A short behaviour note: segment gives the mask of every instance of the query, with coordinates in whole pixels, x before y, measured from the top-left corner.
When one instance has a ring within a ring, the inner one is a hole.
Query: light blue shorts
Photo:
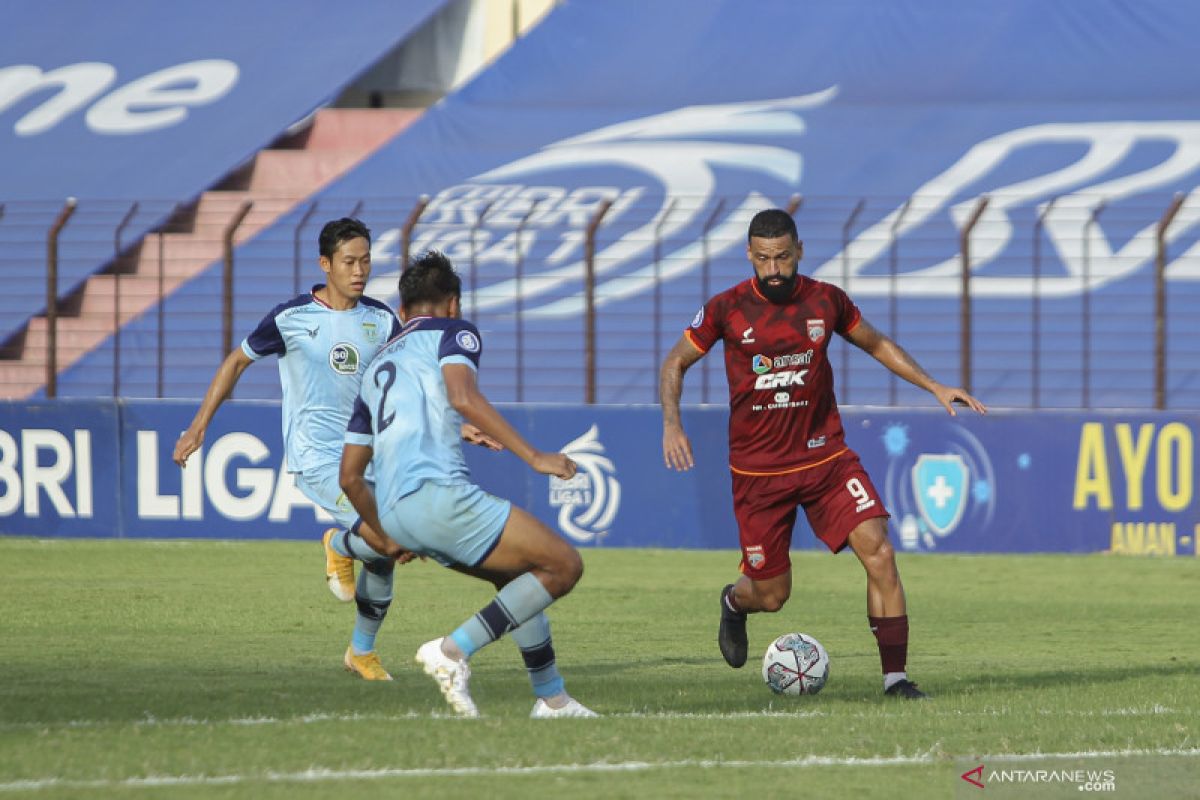
[[[474,484],[465,483],[443,484],[427,481],[414,492],[404,497],[382,514],[380,520],[387,534],[401,546],[430,557],[444,565],[476,566],[486,559],[495,547],[511,512],[512,502],[491,495]]]
[[[350,528],[358,521],[359,515],[341,489],[339,479],[340,463],[334,462],[326,466],[295,474],[295,482],[297,487],[306,497],[329,513],[341,528]]]

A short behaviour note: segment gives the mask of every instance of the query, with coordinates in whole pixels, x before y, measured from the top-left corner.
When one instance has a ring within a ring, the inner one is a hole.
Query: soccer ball
[[[789,695],[811,695],[820,691],[828,680],[830,665],[829,658],[823,646],[813,637],[802,633],[788,633],[777,638],[768,647],[762,662],[762,679],[774,693]]]

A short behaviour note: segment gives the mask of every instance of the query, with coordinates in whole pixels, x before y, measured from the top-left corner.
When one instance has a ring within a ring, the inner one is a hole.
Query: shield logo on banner
[[[935,534],[944,536],[952,532],[961,519],[967,504],[968,468],[961,456],[954,454],[920,454],[911,470],[914,497],[920,513]]]

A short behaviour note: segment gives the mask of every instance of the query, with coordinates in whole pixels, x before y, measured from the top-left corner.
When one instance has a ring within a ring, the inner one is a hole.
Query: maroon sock
[[[738,604],[734,595],[733,587],[729,587],[731,588],[725,593],[724,597],[726,605],[731,611],[737,614],[741,614],[744,613]]]
[[[876,638],[884,674],[892,672],[905,672],[906,665],[909,628],[907,615],[895,617],[868,617],[870,627]]]

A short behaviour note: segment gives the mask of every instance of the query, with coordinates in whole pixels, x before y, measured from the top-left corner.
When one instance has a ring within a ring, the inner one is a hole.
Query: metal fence
[[[547,314],[550,268],[564,261],[531,234],[543,229],[549,210],[536,196],[519,206],[484,196],[450,215],[441,196],[387,198],[327,198],[294,206],[283,200],[254,220],[261,200],[232,203],[202,223],[192,208],[155,206],[162,220],[130,244],[124,241],[143,204],[131,203],[118,216],[107,202],[107,226],[82,220],[88,204],[67,200],[50,220],[21,222],[20,204],[0,204],[0,239],[44,240],[44,341],[32,337],[33,325],[10,337],[3,350],[9,371],[19,362],[36,371],[46,394],[199,396],[219,361],[271,305],[307,288],[306,278],[317,278],[315,235],[324,218],[359,215],[375,230],[375,274],[402,270],[419,246],[450,250],[465,279],[464,314],[503,333],[491,343],[505,368],[494,378],[498,399],[515,401],[654,402],[658,363],[704,298],[751,274],[744,256],[744,197],[597,198],[559,221],[558,239],[578,252],[578,270],[569,277],[582,299],[578,313]],[[1033,407],[1191,407],[1200,373],[1200,352],[1183,336],[1169,344],[1172,330],[1188,330],[1200,275],[1194,248],[1172,257],[1173,235],[1192,227],[1194,214],[1172,229],[1187,199],[1181,194],[1155,205],[1110,202],[1100,198],[1014,209],[986,195],[964,204],[955,219],[911,227],[931,198],[809,198],[795,195],[772,200],[795,216],[807,249],[801,271],[844,286],[876,326],[889,332],[945,383],[956,382],[1001,405]],[[834,345],[841,402],[901,406],[913,400],[914,391],[852,348]],[[218,338],[212,313],[197,321],[195,335],[171,331],[165,317],[174,293],[207,274],[204,294],[220,321]],[[77,285],[62,285],[60,241],[83,223],[90,229],[78,259],[94,258],[96,276]],[[710,357],[690,380],[685,401],[723,402],[725,387],[718,359]],[[1127,366],[1145,392],[1121,395],[1122,377],[1112,375],[1112,341],[1132,341]],[[579,360],[580,383],[558,382],[539,359],[563,357],[565,352]],[[92,334],[62,340],[62,325],[90,316]],[[611,269],[620,242],[639,253],[624,271]],[[135,362],[155,375],[130,388],[126,366]],[[82,368],[90,376],[59,392],[68,367]],[[122,335],[132,319],[142,326],[135,342]],[[108,259],[96,257],[101,237],[110,241]],[[167,377],[172,370],[190,373],[196,382]],[[18,276],[19,291],[30,293],[29,277]],[[493,252],[499,241],[510,243],[502,257]]]

